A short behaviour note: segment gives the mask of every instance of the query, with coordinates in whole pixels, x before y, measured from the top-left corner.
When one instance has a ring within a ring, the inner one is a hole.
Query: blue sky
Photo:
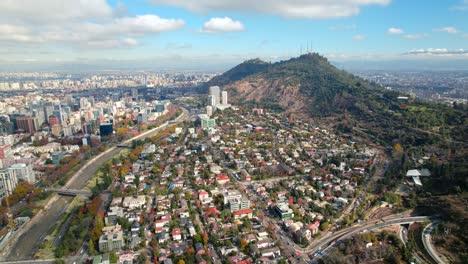
[[[289,58],[309,49],[316,51],[335,61],[366,60],[370,61],[397,60],[468,60],[468,0],[437,1],[425,0],[404,1],[399,0],[258,0],[104,0],[1,0],[0,5],[0,66],[7,65],[97,63],[104,65],[120,64],[138,68],[139,65],[157,68],[172,67],[193,69],[205,65],[222,68],[256,57],[272,61]]]

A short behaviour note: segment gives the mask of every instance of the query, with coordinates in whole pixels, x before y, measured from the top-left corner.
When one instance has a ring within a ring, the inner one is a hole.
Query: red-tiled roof
[[[236,215],[243,215],[248,214],[253,212],[252,209],[248,208],[244,209],[233,211],[233,214]]]

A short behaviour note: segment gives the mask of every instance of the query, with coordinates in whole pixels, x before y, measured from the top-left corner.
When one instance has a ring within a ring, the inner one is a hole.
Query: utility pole
[[[11,230],[15,229],[14,228],[14,224],[13,215],[12,215],[10,206],[8,198],[8,191],[6,191],[5,202],[6,200],[7,210],[8,224],[8,228]]]

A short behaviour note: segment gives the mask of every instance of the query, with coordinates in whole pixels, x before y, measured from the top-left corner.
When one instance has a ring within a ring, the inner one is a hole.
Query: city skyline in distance
[[[22,1],[1,1],[0,6],[0,71],[70,71],[127,69],[131,70],[192,69],[223,71],[245,60],[258,57],[266,61],[276,61],[288,59],[309,51],[319,52],[341,67],[348,68],[396,69],[400,68],[468,70],[468,0],[443,1],[423,1],[373,0],[368,1],[336,0],[332,6],[326,1],[279,1],[275,3],[223,0],[219,1],[205,0],[194,2],[171,0],[116,1],[112,0],[80,1],[67,1],[48,0],[39,2],[26,0]]]

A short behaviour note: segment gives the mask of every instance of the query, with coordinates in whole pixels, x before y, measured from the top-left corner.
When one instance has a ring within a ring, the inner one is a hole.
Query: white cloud
[[[184,8],[194,12],[202,13],[206,13],[214,11],[235,11],[258,12],[279,15],[284,17],[318,19],[326,18],[347,17],[357,15],[360,11],[360,7],[371,5],[388,5],[392,0],[305,0],[277,0],[273,1],[269,0],[199,0],[195,1],[181,0],[149,0],[155,4],[162,4],[176,6]]]
[[[139,44],[138,41],[132,38],[125,38],[122,42],[124,45],[129,46],[137,46]]]
[[[133,16],[112,17],[114,10],[103,8],[96,10],[102,5],[107,6],[106,2],[89,0],[65,1],[61,5],[51,0],[46,0],[43,5],[57,5],[50,10],[59,11],[53,8],[63,7],[67,10],[61,10],[60,15],[51,14],[49,21],[40,15],[42,9],[39,8],[38,13],[33,17],[24,17],[37,5],[25,6],[21,9],[11,1],[0,1],[0,11],[0,24],[0,46],[2,42],[17,43],[33,43],[66,42],[73,47],[84,48],[111,48],[137,46],[138,42],[134,37],[142,37],[148,34],[156,34],[161,32],[177,30],[183,28],[185,24],[184,20],[162,18],[153,14]],[[4,14],[5,9],[15,13]],[[72,11],[67,9],[72,7],[76,8]],[[120,4],[116,8],[123,9]],[[6,17],[16,17],[10,20]],[[90,10],[90,6],[97,9]],[[32,1],[36,3],[40,1]]]
[[[454,50],[450,50],[446,48],[429,48],[425,49],[414,49],[407,52],[402,55],[423,55],[427,56],[427,55],[431,56],[435,56],[456,57],[468,57],[468,50],[460,49]]]
[[[155,15],[140,15],[142,16],[130,17],[126,17],[114,20],[115,26],[119,29],[124,33],[130,34],[149,33],[156,33],[166,31],[170,31],[179,29],[183,27],[185,23],[182,19],[165,19]],[[111,27],[114,25],[110,25]]]
[[[4,41],[23,42],[29,42],[34,40],[32,33],[27,27],[15,25],[7,24],[0,24],[0,41]]]
[[[461,1],[460,1],[458,5],[453,6],[451,9],[459,11],[467,11],[468,9],[468,0],[463,0]]]
[[[405,38],[408,39],[419,39],[428,37],[429,35],[425,33],[421,33],[419,34],[409,34],[405,35]]]
[[[445,32],[450,34],[454,34],[459,33],[459,30],[454,27],[450,27],[452,26],[448,27],[445,27],[434,29],[434,31]]]
[[[365,36],[361,35],[355,35],[354,37],[353,35],[353,40],[360,41],[365,39]]]
[[[404,32],[404,30],[400,28],[396,28],[392,27],[388,29],[387,32],[388,34],[392,34],[396,35],[399,34],[403,34]]]
[[[113,8],[108,4],[108,0],[0,0],[0,48],[5,45],[14,46],[17,50],[21,48],[26,49],[33,43],[45,44],[52,42],[58,42],[65,43],[64,47],[81,48],[118,48],[135,46],[139,44],[137,38],[143,37],[149,34],[156,34],[167,31],[177,30],[184,27],[185,23],[182,19],[162,18],[153,14],[129,16],[125,5],[118,1]]]
[[[204,23],[203,28],[199,31],[202,33],[219,33],[226,32],[241,31],[245,30],[245,28],[243,24],[239,21],[234,20],[228,17],[221,18],[219,17],[215,17]]]
[[[31,21],[45,23],[50,23],[60,21],[66,21],[93,18],[102,18],[111,17],[113,12],[111,6],[109,6],[106,0],[24,0],[2,0],[0,3],[0,17],[7,18],[11,21],[19,20],[26,21]]]

